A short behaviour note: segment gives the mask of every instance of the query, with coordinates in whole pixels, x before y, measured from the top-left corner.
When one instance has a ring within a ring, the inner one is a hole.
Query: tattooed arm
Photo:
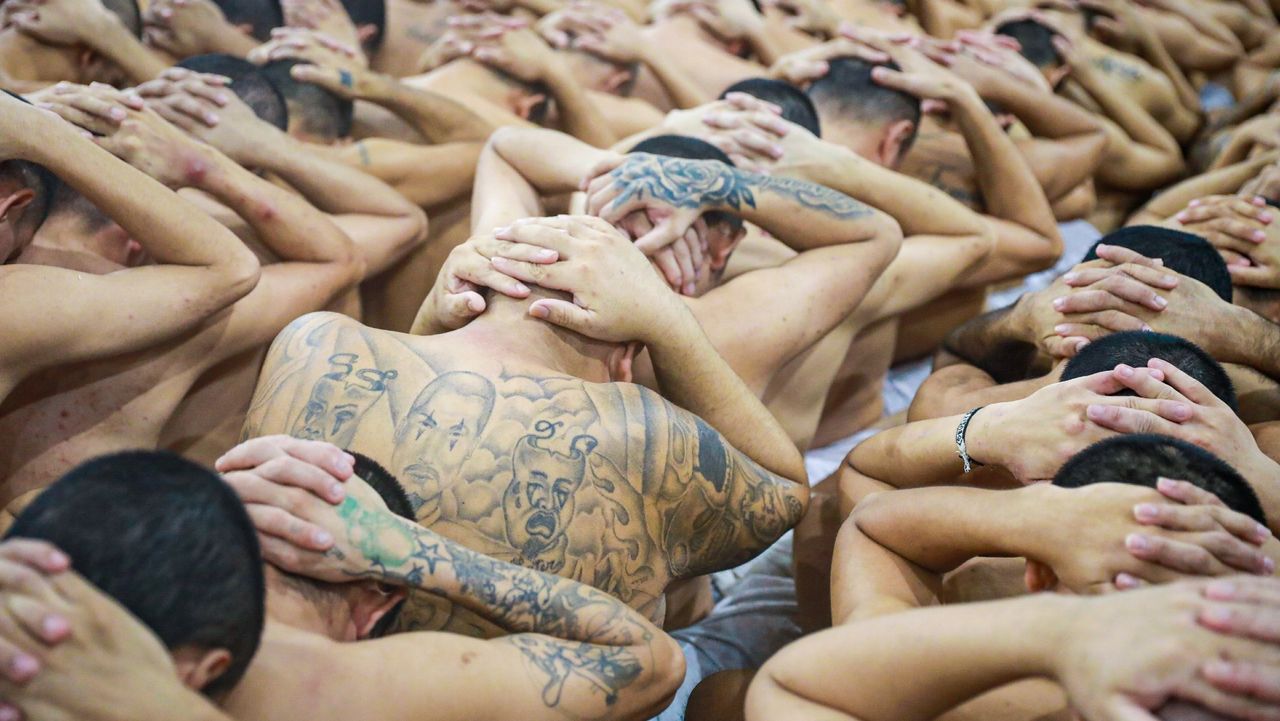
[[[337,583],[363,579],[437,594],[480,614],[516,635],[485,643],[446,634],[402,634],[385,639],[339,646],[344,663],[361,670],[359,677],[375,679],[379,692],[360,699],[339,694],[337,700],[355,717],[390,719],[520,718],[525,719],[648,718],[683,680],[683,658],[676,643],[618,599],[575,581],[508,564],[470,550],[389,511],[376,492],[356,476],[346,482],[346,498],[338,508],[300,489],[276,484],[250,471],[225,476],[249,506],[288,512],[294,520],[326,529],[335,542],[325,553],[293,545],[272,534],[279,530],[267,522],[258,524],[266,559],[286,570],[318,580]],[[441,661],[455,655],[465,659],[461,664]]]

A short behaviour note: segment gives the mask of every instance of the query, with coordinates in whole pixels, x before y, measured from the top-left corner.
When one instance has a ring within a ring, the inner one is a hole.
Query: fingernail
[[[1167,299],[1161,296],[1157,295],[1154,299],[1154,304],[1161,309],[1167,308],[1168,304]]]
[[[1179,212],[1174,218],[1181,223],[1185,223],[1188,217],[1188,215],[1184,212]]]
[[[109,117],[114,120],[121,121],[127,117],[126,113],[122,109],[113,107],[109,111]]]
[[[1071,282],[1075,281],[1079,277],[1078,273],[1072,272],[1064,275],[1063,278],[1064,282]]]
[[[1207,662],[1203,665],[1202,670],[1205,676],[1212,680],[1221,680],[1226,679],[1232,676],[1234,671],[1232,666],[1229,662],[1219,659],[1215,659]]]
[[[1173,491],[1176,487],[1176,483],[1171,479],[1163,477],[1159,477],[1157,480],[1157,489],[1163,491]]]
[[[329,532],[322,530],[318,530],[312,532],[312,542],[318,546],[327,546],[333,543],[333,537]]]
[[[49,639],[59,638],[70,630],[69,624],[66,620],[59,616],[47,616],[42,623],[42,631],[45,637]]]
[[[1274,573],[1275,569],[1275,561],[1269,557],[1264,557],[1262,563],[1263,575],[1270,575]]]
[[[1144,324],[1143,324],[1141,328],[1142,333],[1143,332],[1153,332],[1153,330],[1150,325]]]
[[[1082,340],[1077,343],[1076,348],[1077,353],[1081,352],[1083,349],[1089,345],[1090,341],[1086,340]]]
[[[1255,530],[1255,537],[1262,541],[1269,539],[1272,535],[1271,529],[1267,526],[1263,524],[1258,524]]]
[[[1131,590],[1137,588],[1140,584],[1138,580],[1130,574],[1124,573],[1120,573],[1115,578],[1115,585],[1118,590]]]
[[[1266,233],[1261,230],[1254,230],[1251,234],[1252,240],[1256,243],[1263,243],[1266,239]]]
[[[1149,540],[1146,537],[1139,534],[1130,534],[1125,539],[1126,548],[1132,551],[1138,551],[1140,552],[1149,550],[1151,545]]]
[[[1263,212],[1258,215],[1258,221],[1265,223],[1270,223],[1273,219],[1272,213],[1267,212]]]
[[[1138,520],[1147,521],[1154,520],[1158,514],[1157,508],[1151,504],[1144,503],[1135,506],[1134,511],[1135,516]]]
[[[529,309],[529,314],[535,318],[544,319],[548,318],[548,311],[544,306],[538,305],[532,305]]]
[[[1052,305],[1055,310],[1061,310],[1065,305],[1066,301],[1066,297],[1060,297],[1052,300]]]
[[[219,121],[219,116],[215,114],[211,113],[206,113],[204,116],[205,123],[211,126],[216,125]]]
[[[345,497],[345,490],[343,486],[335,483],[330,486],[329,491],[329,496],[334,503],[342,501]]]
[[[1121,364],[1115,368],[1115,374],[1123,378],[1131,378],[1134,374],[1134,370],[1132,367],[1125,364]]]
[[[531,292],[529,287],[521,283],[515,283],[514,289],[518,292],[523,293],[527,293]]]
[[[1054,332],[1058,334],[1062,334],[1067,333],[1070,329],[1070,327],[1066,325],[1059,325],[1054,327]]]
[[[1213,600],[1230,600],[1235,597],[1237,590],[1235,583],[1227,581],[1214,581],[1205,588],[1204,595]]]
[[[49,553],[48,560],[51,565],[66,567],[70,565],[70,558],[65,553],[55,550]]]
[[[215,95],[215,101],[221,105],[226,105],[229,101],[229,97],[225,94],[220,94]]]
[[[1202,612],[1201,618],[1205,621],[1212,624],[1225,624],[1231,622],[1233,614],[1231,610],[1223,607],[1212,607]]]
[[[1199,206],[1202,202],[1199,198],[1191,201],[1190,200],[1189,207],[1195,207]]]
[[[10,666],[11,670],[16,677],[24,679],[32,676],[38,672],[39,668],[39,662],[34,658],[24,654],[18,654],[11,662]]]

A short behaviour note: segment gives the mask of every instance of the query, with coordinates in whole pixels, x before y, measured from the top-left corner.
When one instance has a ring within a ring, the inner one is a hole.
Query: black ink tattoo
[[[629,156],[611,175],[622,188],[622,192],[614,202],[621,204],[637,197],[649,198],[681,208],[727,207],[737,211],[745,207],[757,207],[757,194],[762,191],[770,191],[792,198],[807,208],[815,209],[843,219],[855,219],[869,216],[872,212],[868,206],[843,194],[820,185],[794,179],[747,173],[715,161],[699,161],[637,153]]]

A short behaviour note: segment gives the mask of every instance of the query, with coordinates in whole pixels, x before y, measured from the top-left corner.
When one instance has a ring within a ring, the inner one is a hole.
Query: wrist
[[[299,143],[286,133],[264,123],[263,136],[260,142],[245,143],[243,148],[238,150],[232,159],[244,167],[280,172],[281,168],[300,153],[308,152]]]
[[[965,439],[966,451],[970,459],[977,464],[987,466],[1003,466],[1003,459],[999,452],[1002,446],[999,436],[1000,420],[1008,414],[1008,403],[997,403],[984,407],[972,416],[965,431]]]
[[[651,354],[661,355],[665,352],[682,355],[684,350],[694,343],[705,339],[704,331],[680,296],[671,294],[671,298],[663,301],[664,307],[655,317],[655,322],[650,325],[643,337],[637,338],[649,349]]]
[[[112,55],[109,51],[119,39],[121,33],[132,35],[125,27],[120,19],[115,13],[108,11],[104,8],[102,12],[95,13],[86,19],[86,24],[90,31],[87,36],[80,38],[83,42],[101,54],[110,58]]]
[[[1270,328],[1262,328],[1255,322],[1263,319],[1247,309],[1222,301],[1219,306],[1222,312],[1220,318],[1214,322],[1205,324],[1206,342],[1206,350],[1221,363],[1229,363],[1254,366],[1253,350],[1256,344],[1264,339],[1260,333],[1264,333]]]

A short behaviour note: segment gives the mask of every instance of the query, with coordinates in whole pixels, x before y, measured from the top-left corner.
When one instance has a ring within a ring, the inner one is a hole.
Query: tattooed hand
[[[649,342],[670,327],[674,317],[690,312],[669,289],[647,260],[625,236],[600,219],[587,216],[521,220],[497,234],[499,238],[555,250],[561,261],[551,265],[536,265],[498,257],[493,258],[494,267],[506,274],[546,288],[572,293],[573,301],[558,299],[539,299],[530,306],[529,314],[595,339],[613,342]]]
[[[394,515],[374,490],[358,476],[350,475],[342,486],[344,498],[338,506],[297,484],[287,484],[277,475],[254,470],[229,473],[224,477],[245,503],[259,536],[264,560],[285,571],[321,581],[340,583],[371,575],[382,569],[404,563],[413,549],[412,523]],[[295,464],[310,465],[314,474],[329,474],[326,468],[295,457]]]
[[[657,222],[653,230],[636,240],[636,245],[642,252],[651,253],[666,247],[684,235],[705,211],[736,208],[744,204],[754,206],[755,200],[751,190],[735,172],[733,168],[718,161],[681,159],[634,152],[624,157],[607,161],[593,169],[587,187],[587,212],[615,224],[635,211],[646,210]]]

